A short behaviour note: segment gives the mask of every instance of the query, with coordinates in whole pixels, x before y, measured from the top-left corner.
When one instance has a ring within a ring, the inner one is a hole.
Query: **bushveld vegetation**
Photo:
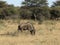
[[[8,4],[4,1],[0,1],[0,45],[60,45],[60,1],[53,2],[53,4],[50,8],[48,5],[47,0],[40,0],[42,1],[36,0],[31,0],[33,1],[29,0],[24,0],[26,1],[22,2],[22,6],[20,7],[15,7],[14,5],[10,5]],[[30,32],[28,31],[23,31],[23,33],[17,31],[18,27],[18,26],[20,23],[24,23],[25,22],[29,22],[33,24],[36,30],[36,34],[34,35],[30,35]]]
[[[47,0],[43,1],[45,0],[41,1],[37,0],[38,1],[34,0],[36,1],[29,1],[31,0],[27,1],[27,0],[23,2],[22,3],[23,6],[19,7],[15,7],[14,5],[10,5],[3,1],[0,1],[0,19],[18,19],[16,18],[23,19],[29,19],[36,20],[40,21],[40,22],[44,20],[48,20],[59,19],[60,15],[60,4],[59,6],[60,2],[59,4],[60,1],[58,1],[54,2],[52,6],[50,8],[48,5]],[[37,2],[38,2],[38,3],[37,4]],[[34,4],[35,4],[35,5],[34,6]]]

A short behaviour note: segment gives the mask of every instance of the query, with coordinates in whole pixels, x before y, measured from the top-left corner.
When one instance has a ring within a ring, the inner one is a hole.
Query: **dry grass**
[[[29,32],[19,33],[16,33],[18,34],[14,36],[13,33],[14,35],[16,31],[17,32],[17,28],[18,24],[17,25],[16,20],[13,24],[12,20],[6,20],[8,21],[2,20],[4,21],[0,21],[0,45],[60,45],[60,21],[48,21],[42,22],[44,23],[39,25],[38,22],[35,22],[30,20],[30,22],[33,22],[34,25],[36,30],[36,35],[30,35]],[[29,21],[29,20],[21,20],[21,22],[24,22]],[[8,34],[12,33],[11,34],[11,35]]]

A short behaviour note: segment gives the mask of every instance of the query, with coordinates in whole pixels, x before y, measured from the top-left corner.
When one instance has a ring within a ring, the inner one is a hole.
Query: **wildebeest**
[[[29,32],[33,35],[35,35],[35,29],[32,23],[28,22],[26,23],[22,23],[18,25],[18,31],[22,31],[21,32],[25,30],[31,31]]]

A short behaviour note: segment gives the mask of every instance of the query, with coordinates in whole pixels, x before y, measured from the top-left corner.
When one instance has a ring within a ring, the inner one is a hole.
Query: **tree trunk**
[[[38,20],[36,19],[36,15],[34,13],[35,21]]]

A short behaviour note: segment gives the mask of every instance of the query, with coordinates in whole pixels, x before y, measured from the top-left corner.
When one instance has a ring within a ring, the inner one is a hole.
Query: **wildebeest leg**
[[[21,31],[22,33],[22,30],[19,24],[18,28],[18,32]]]
[[[35,30],[31,30],[30,33],[33,35],[35,35]]]
[[[21,31],[22,33],[22,30],[18,30],[19,33]]]

